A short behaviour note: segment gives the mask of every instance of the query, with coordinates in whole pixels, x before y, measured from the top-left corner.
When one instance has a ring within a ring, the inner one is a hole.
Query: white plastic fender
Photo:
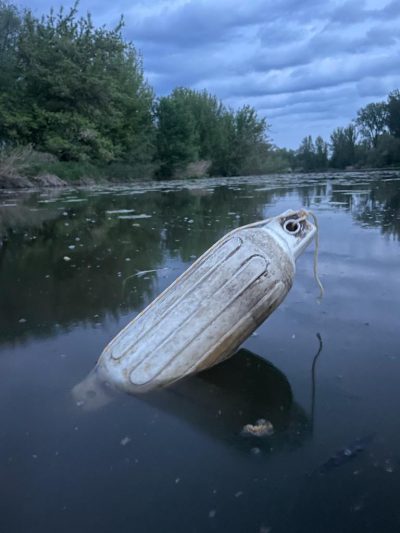
[[[313,239],[316,229],[307,219],[308,214],[306,210],[295,211],[289,210],[278,216],[263,221],[238,228],[227,234],[200,257],[174,282],[134,319],[110,342],[101,355],[97,364],[97,371],[110,383],[121,389],[134,393],[144,392],[168,384],[209,367],[231,356],[241,343],[278,307],[292,286],[295,270],[295,261]]]

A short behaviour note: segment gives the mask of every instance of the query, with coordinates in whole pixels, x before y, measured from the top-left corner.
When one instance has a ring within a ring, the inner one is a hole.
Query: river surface
[[[0,533],[251,532],[259,533],[298,532],[400,532],[400,174],[386,173],[280,176],[160,183],[82,190],[1,193],[0,204],[0,467]],[[312,271],[313,245],[299,258],[294,286],[285,301],[229,361],[161,392],[135,397],[105,388],[88,387],[86,397],[79,395],[101,352],[114,335],[220,237],[235,228],[301,206],[314,210],[320,225],[319,271],[326,292],[320,304]],[[243,436],[241,427],[262,418],[272,422],[274,434],[263,438]]]

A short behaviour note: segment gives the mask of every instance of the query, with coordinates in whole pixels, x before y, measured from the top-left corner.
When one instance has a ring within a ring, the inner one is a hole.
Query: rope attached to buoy
[[[318,274],[318,264],[319,242],[319,228],[318,221],[316,215],[312,211],[308,211],[309,216],[311,216],[313,220],[316,230],[315,238],[314,261],[314,278],[318,286],[320,291],[319,300],[321,300],[324,294],[324,288]]]

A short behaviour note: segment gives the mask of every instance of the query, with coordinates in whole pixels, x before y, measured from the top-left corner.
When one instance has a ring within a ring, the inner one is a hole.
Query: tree
[[[388,105],[384,102],[377,103],[371,103],[358,111],[357,116],[356,123],[360,130],[361,134],[371,148],[376,148],[378,139],[382,135],[388,130],[388,124],[389,118]]]
[[[317,136],[315,143],[315,169],[323,171],[327,169],[328,165],[328,145],[321,136]]]
[[[300,146],[296,153],[296,160],[297,164],[303,171],[307,172],[327,170],[328,162],[328,145],[324,141],[321,136],[316,137],[315,144],[311,136],[306,136],[302,141]]]
[[[395,137],[386,133],[379,137],[376,149],[375,149],[369,162],[375,166],[379,167],[396,164],[397,166],[400,162],[400,138]]]
[[[18,67],[15,74],[15,91],[8,95],[8,106],[0,107],[0,119],[9,140],[17,143],[32,144],[36,149],[49,152],[64,160],[107,162],[119,160],[136,160],[151,151],[153,93],[144,79],[141,59],[132,45],[123,41],[121,33],[122,21],[113,29],[95,28],[90,16],[78,18],[76,5],[65,14],[62,9],[56,14],[52,11],[40,20],[34,17],[30,11],[26,11],[22,18],[15,47]]]
[[[249,174],[255,172],[261,172],[262,163],[260,160],[264,159],[268,150],[267,135],[268,126],[265,118],[258,118],[255,108],[245,105],[234,113],[231,112],[231,119],[226,120],[229,137],[228,151],[226,160],[225,175],[232,175]]]
[[[16,44],[18,37],[21,22],[19,13],[16,7],[4,1],[0,1],[0,91],[2,92],[8,90],[12,87],[15,77],[15,72],[17,64],[16,53]]]
[[[8,142],[8,135],[7,126],[3,117],[5,111],[9,108],[10,102],[10,95],[15,92],[15,85],[17,78],[17,63],[16,44],[18,37],[21,22],[20,15],[16,7],[4,1],[0,1],[0,143],[3,145]]]
[[[400,138],[400,90],[397,89],[389,94],[387,106],[388,108],[388,116],[389,130],[391,134],[395,137]]]
[[[340,168],[342,169],[354,164],[356,160],[356,152],[357,134],[355,125],[351,124],[345,128],[336,128],[331,135],[331,146],[332,152],[331,163],[333,167]]]
[[[170,177],[183,169],[188,163],[201,159],[211,162],[210,172],[214,175],[236,175],[260,170],[268,148],[266,137],[267,124],[264,118],[259,118],[255,110],[249,106],[245,106],[235,112],[227,108],[216,98],[205,91],[200,92],[184,88],[177,88],[168,96],[159,99],[156,110],[157,122],[157,145],[161,176]]]
[[[177,89],[170,95],[159,99],[156,112],[157,120],[157,153],[160,163],[159,173],[160,177],[173,177],[177,170],[184,168],[188,163],[197,159],[199,154],[199,139],[193,114],[185,94],[181,89]]]
[[[297,160],[300,166],[303,170],[307,172],[311,171],[315,169],[315,148],[312,136],[304,137],[298,150],[297,151]]]
[[[223,108],[219,117],[216,130],[216,141],[213,147],[211,156],[212,164],[209,172],[213,175],[226,176],[231,176],[238,172],[238,164],[239,162],[234,152],[236,139],[236,128],[235,113],[228,109]]]
[[[184,88],[174,90],[174,94],[179,95],[181,99],[185,101],[187,107],[190,111],[195,123],[198,141],[199,159],[213,159],[216,145],[220,142],[221,119],[225,111],[223,104],[214,96],[205,91],[197,91]]]

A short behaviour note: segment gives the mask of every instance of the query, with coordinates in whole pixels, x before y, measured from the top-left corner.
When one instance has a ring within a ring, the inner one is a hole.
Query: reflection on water
[[[250,451],[255,448],[257,453],[261,451],[269,453],[283,447],[299,446],[311,427],[309,419],[301,407],[294,402],[291,388],[286,376],[269,362],[246,349],[240,349],[235,355],[226,361],[210,369],[180,381],[167,388],[137,396],[139,400],[158,409],[181,419],[184,423],[194,426],[197,431],[205,432],[210,437],[218,439],[230,447]],[[118,393],[94,370],[72,390],[73,398],[77,405],[86,411],[90,411],[101,408],[117,398]],[[242,430],[246,424],[253,423],[259,419],[265,419],[272,423],[273,435],[266,438],[244,436]]]
[[[310,429],[310,420],[302,408],[294,401],[291,387],[285,375],[269,362],[246,349],[241,349],[233,357],[217,366],[180,382],[169,388],[143,396],[143,400],[168,412],[212,436],[221,440],[231,447],[247,451],[271,453],[283,447],[291,447],[300,445]],[[264,437],[245,436],[242,431],[245,424],[253,424],[260,419],[264,419],[272,423],[274,431],[272,436]]]
[[[400,436],[398,417],[400,367],[398,322],[400,294],[400,175],[383,172],[370,174],[303,175],[141,184],[115,188],[3,194],[0,198],[0,374],[3,378],[0,394],[0,457],[2,514],[0,518],[1,532],[95,532],[216,531],[330,532],[399,531],[398,486],[400,479]],[[302,205],[316,212],[321,227],[320,272],[327,293],[319,305],[312,273],[312,248],[299,259],[294,286],[284,302],[231,359],[210,370],[144,397],[118,394],[89,374],[104,347],[115,334],[215,241],[234,228]],[[345,446],[373,432],[377,436],[364,454],[321,476],[307,476]],[[243,437],[241,428],[262,418],[271,422],[276,432],[270,437]],[[325,341],[322,356],[315,355],[317,330]]]
[[[226,232],[236,227],[263,218],[266,208],[274,204],[276,198],[298,196],[301,204],[312,209],[344,210],[351,213],[354,220],[364,226],[379,227],[384,234],[400,239],[400,178],[390,179],[381,173],[376,176],[359,176],[323,178],[313,177],[303,183],[277,183],[266,188],[247,183],[221,186],[210,189],[162,189],[144,194],[129,194],[125,191],[63,192],[5,197],[0,200],[0,235],[2,239],[0,254],[2,297],[0,305],[0,318],[3,329],[0,342],[21,340],[29,334],[44,335],[52,334],[55,328],[68,328],[79,322],[98,323],[106,312],[117,317],[131,310],[140,310],[166,284],[163,280],[171,280]]]

